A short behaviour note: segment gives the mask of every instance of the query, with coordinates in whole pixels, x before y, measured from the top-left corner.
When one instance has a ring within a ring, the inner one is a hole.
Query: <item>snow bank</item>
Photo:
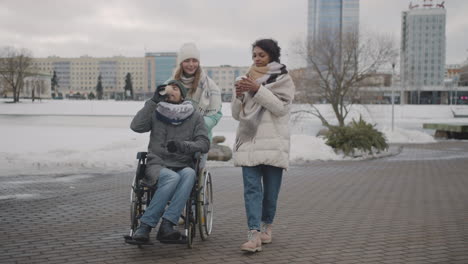
[[[62,127],[53,125],[17,126],[5,126],[3,121],[0,125],[3,136],[0,140],[0,175],[62,174],[79,172],[100,173],[106,173],[122,171],[133,171],[136,163],[136,152],[146,150],[149,134],[140,134],[134,133],[127,128],[109,128],[69,126]]]
[[[343,158],[341,156],[337,155],[331,147],[325,144],[325,140],[323,138],[319,137],[304,135],[291,135],[291,148],[290,161],[295,162],[300,162],[318,160],[340,160]]]
[[[421,131],[405,129],[401,128],[397,128],[392,131],[391,128],[385,127],[384,128],[380,130],[383,132],[389,143],[432,143],[436,142],[436,141],[433,136],[430,135]]]

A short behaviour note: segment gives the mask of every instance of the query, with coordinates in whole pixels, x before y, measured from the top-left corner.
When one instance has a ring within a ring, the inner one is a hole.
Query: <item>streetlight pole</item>
[[[455,82],[454,86],[455,90],[455,105],[457,105],[458,97],[458,76],[455,76]]]
[[[391,90],[391,94],[392,110],[392,114],[391,125],[392,133],[394,130],[394,83],[395,67],[396,63],[394,62],[392,62],[392,77]]]

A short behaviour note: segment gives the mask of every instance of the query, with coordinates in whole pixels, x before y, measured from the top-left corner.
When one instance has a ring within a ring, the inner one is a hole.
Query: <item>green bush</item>
[[[343,127],[335,126],[331,126],[325,137],[327,138],[326,144],[332,147],[337,151],[342,151],[345,155],[354,154],[357,149],[363,152],[373,154],[374,150],[380,151],[388,149],[388,145],[384,136],[382,133],[375,129],[375,125],[367,123],[360,117],[359,122],[354,120],[348,125]]]

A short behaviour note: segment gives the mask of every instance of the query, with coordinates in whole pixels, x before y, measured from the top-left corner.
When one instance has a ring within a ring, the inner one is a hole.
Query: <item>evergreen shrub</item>
[[[326,144],[334,148],[336,152],[343,152],[346,156],[353,155],[358,151],[369,154],[373,154],[375,152],[379,152],[388,149],[388,145],[385,136],[371,124],[366,122],[360,117],[358,122],[354,120],[349,124],[343,127],[337,126],[331,126],[325,137],[327,138]]]

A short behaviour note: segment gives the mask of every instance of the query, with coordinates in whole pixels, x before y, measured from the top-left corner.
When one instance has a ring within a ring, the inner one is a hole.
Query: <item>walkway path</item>
[[[239,168],[213,168],[216,206],[214,230],[209,240],[202,243],[197,236],[193,250],[184,245],[165,245],[158,243],[141,249],[124,243],[122,235],[126,234],[129,224],[129,187],[131,179],[130,174],[110,175],[73,175],[57,177],[28,176],[0,177],[0,263],[221,263],[225,264],[236,263],[382,263],[468,263],[468,141],[446,141],[435,144],[406,146],[400,155],[388,158],[364,161],[313,162],[307,165],[293,166],[284,178],[272,244],[264,246],[264,251],[253,255],[241,253],[239,247],[246,237],[246,224],[243,206],[241,174]]]

